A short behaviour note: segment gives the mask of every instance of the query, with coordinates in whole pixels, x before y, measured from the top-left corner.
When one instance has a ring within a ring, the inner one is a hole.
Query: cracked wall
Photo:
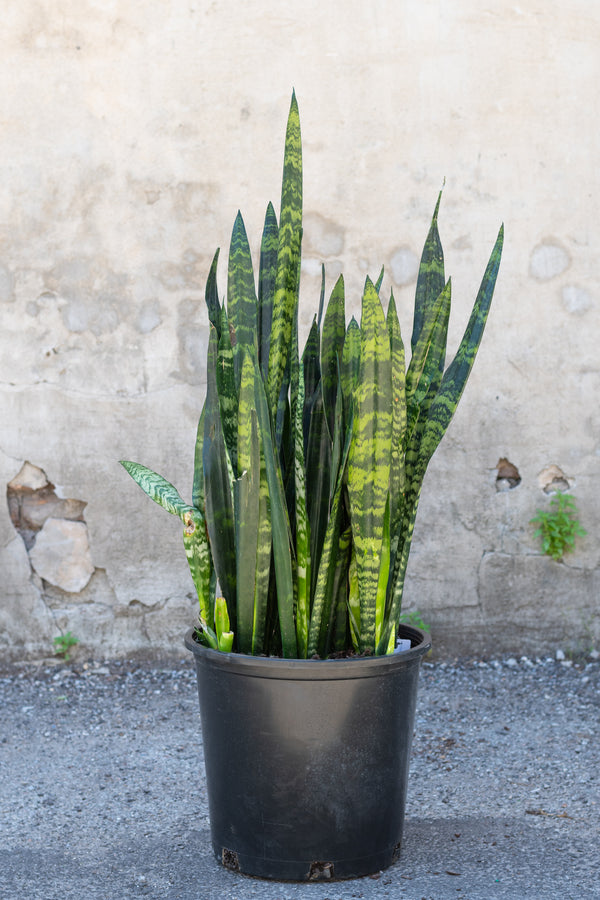
[[[228,240],[239,207],[256,256],[268,199],[278,208],[283,135],[292,84],[301,106],[305,174],[301,328],[306,334],[318,300],[323,261],[329,290],[343,269],[349,315],[357,314],[364,278],[385,268],[383,294],[393,289],[408,348],[418,261],[439,190],[444,185],[439,222],[453,293],[449,353],[458,345],[500,222],[506,223],[505,251],[492,311],[480,353],[457,415],[426,477],[406,587],[406,607],[421,610],[440,652],[451,654],[540,647],[599,638],[596,583],[599,560],[600,378],[600,281],[597,264],[598,128],[580,109],[594,104],[599,71],[600,14],[590,3],[496,5],[493,10],[467,0],[433,10],[416,0],[381,8],[351,0],[342,19],[325,3],[266,18],[258,0],[234,11],[225,4],[91,4],[52,0],[44,4],[13,4],[3,23],[1,153],[6,166],[0,192],[0,480],[7,490],[27,460],[54,483],[43,522],[40,507],[0,512],[0,648],[3,655],[46,654],[59,627],[79,636],[78,653],[182,652],[182,636],[197,608],[177,525],[147,502],[117,465],[120,458],[138,459],[165,475],[189,500],[196,424],[203,398],[207,327],[203,287],[215,249],[220,245],[219,292],[225,293]],[[575,494],[587,536],[563,565],[541,557],[528,520],[565,484]],[[48,557],[76,546],[81,571],[68,590],[46,578]],[[86,505],[68,511],[64,497]],[[234,44],[235,61],[221,49]]]

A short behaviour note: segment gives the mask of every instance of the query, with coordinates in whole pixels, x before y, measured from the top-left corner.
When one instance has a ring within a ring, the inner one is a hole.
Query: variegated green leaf
[[[299,658],[306,658],[307,653],[309,621],[311,602],[311,567],[310,544],[310,528],[306,503],[306,487],[302,415],[304,404],[304,381],[303,366],[297,366],[298,373],[295,428],[295,504],[296,526],[296,628]]]
[[[241,214],[238,211],[232,233],[229,256],[227,292],[227,307],[233,353],[236,386],[239,388],[243,353],[258,347],[258,323],[257,312],[258,308],[251,254],[245,228]]]
[[[312,577],[311,592],[314,593],[320,557],[330,512],[331,457],[332,446],[325,417],[320,382],[314,396],[311,410],[305,462],[307,476],[307,483],[310,487],[307,493],[306,505],[310,528],[310,554],[312,565]]]
[[[390,482],[390,532],[393,537],[397,532],[401,516],[402,500],[405,489],[405,475],[404,456],[407,415],[405,383],[405,352],[394,297],[392,292],[390,298],[386,320],[390,344],[392,375],[392,436]]]
[[[350,418],[356,384],[358,379],[360,360],[360,327],[353,316],[346,332],[342,355],[341,377],[341,383],[344,405],[344,425],[346,428]]]
[[[392,593],[392,602],[386,629],[378,649],[380,653],[389,652],[399,621],[406,570],[422,485],[427,466],[448,427],[469,375],[480,343],[491,303],[501,256],[504,231],[501,227],[477,296],[472,313],[460,346],[453,361],[444,374],[438,391],[425,401],[427,415],[418,421],[406,455],[407,489],[397,554],[394,567]]]
[[[192,509],[189,505],[184,502],[174,486],[161,476],[145,466],[136,462],[122,460],[120,463],[134,480],[150,498],[170,513],[177,516],[186,524],[186,518]]]
[[[382,655],[393,651],[400,618],[402,603],[404,583],[416,517],[422,482],[422,477],[412,496],[409,510],[405,510],[404,520],[402,524],[401,539],[398,545],[398,551],[391,589],[391,605],[384,626],[381,639],[377,648],[377,654]]]
[[[192,495],[192,505],[197,509],[203,512],[204,508],[204,477],[202,460],[204,435],[205,411],[205,403],[204,403],[197,427],[197,431],[195,447]]]
[[[264,453],[270,504],[272,531],[274,568],[277,587],[277,598],[283,654],[285,658],[297,658],[297,645],[294,618],[294,593],[290,544],[290,528],[280,467],[273,443],[267,399],[257,360],[255,362],[255,399],[262,445]]]
[[[198,596],[200,608],[199,614],[201,620],[208,622],[213,620],[214,611],[213,600],[211,596],[211,576],[213,567],[204,518],[199,510],[195,509],[186,514],[183,536],[184,547],[190,570]]]
[[[218,298],[217,279],[216,279],[219,254],[219,249],[216,250],[210,269],[205,290],[205,299],[208,310],[209,321],[216,329],[219,336],[221,331],[221,305]]]
[[[379,574],[376,595],[375,624],[375,647],[377,648],[382,638],[384,630],[384,624],[390,576],[391,551],[390,538],[390,500],[388,495],[383,522],[383,534],[380,553]]]
[[[420,459],[428,462],[448,427],[459,401],[472,368],[484,331],[494,290],[503,247],[504,229],[502,225],[499,233],[480,286],[467,328],[455,357],[443,376],[440,388],[429,408],[426,427],[419,454]]]
[[[248,575],[248,580],[254,587],[251,636],[251,652],[255,655],[262,653],[264,648],[271,556],[271,521],[265,463],[261,443],[256,410],[255,387],[255,365],[249,353],[243,361],[238,422],[238,463],[240,476],[246,471],[251,472],[258,483],[254,488],[258,493],[258,498],[253,496],[253,502],[257,503],[256,522],[248,521],[236,514],[236,523],[238,546],[238,561],[240,536],[246,541],[254,541],[255,553],[254,574]],[[257,443],[254,447],[253,423],[256,418]],[[238,607],[240,591],[238,580]],[[244,530],[243,535],[239,532],[242,526]],[[245,585],[244,590],[249,589],[249,585]],[[242,630],[238,623],[238,633]]]
[[[409,397],[410,410],[414,412],[414,418],[423,414],[425,408],[424,401],[429,393],[436,392],[441,382],[444,368],[448,327],[451,305],[451,278],[447,283],[440,294],[439,311],[434,320],[424,366],[416,384],[411,386]],[[422,335],[426,330],[425,326]]]
[[[260,258],[258,296],[258,339],[259,361],[263,379],[267,382],[269,357],[277,265],[279,230],[276,216],[273,206],[269,202],[266,213],[261,243]]]
[[[303,425],[305,452],[306,456],[311,413],[317,394],[317,389],[321,380],[321,372],[319,348],[319,331],[316,317],[314,317],[301,359],[304,373],[304,385],[305,391]]]
[[[218,342],[218,352],[216,370],[216,378],[222,426],[225,442],[233,470],[237,471],[237,423],[238,397],[234,367],[234,357],[231,342],[227,311],[223,307],[222,314],[222,324],[221,335]]]
[[[256,410],[252,407],[249,411],[249,420],[248,463],[234,483],[234,498],[236,541],[237,626],[237,638],[238,652],[254,654],[257,641],[254,633],[256,590],[256,580],[258,557],[258,543],[260,532],[260,450]]]
[[[418,343],[427,317],[431,307],[436,301],[445,285],[444,264],[444,257],[437,222],[442,193],[440,191],[429,230],[422,253],[417,281],[412,335],[411,339],[412,353],[414,354]]]
[[[340,275],[331,295],[324,318],[321,342],[321,370],[323,402],[330,435],[333,436],[334,428],[336,401],[338,390],[339,376],[346,330],[345,319],[345,298],[343,277]]]
[[[350,644],[348,609],[348,576],[352,546],[352,531],[350,526],[340,535],[332,595],[334,606],[331,622],[332,626],[329,631],[326,651],[328,655],[332,650],[339,651],[348,651]]]
[[[330,498],[332,501],[340,471],[343,449],[347,436],[348,430],[344,425],[343,402],[342,390],[340,385],[337,392],[334,414],[333,434],[331,457]],[[342,369],[338,360],[338,385],[341,382],[340,369]]]
[[[301,235],[302,231],[302,158],[300,124],[297,102],[293,93],[287,124],[282,185],[277,271],[270,346],[268,380],[268,400],[272,418],[275,419],[282,385],[288,366],[290,342],[298,298]]]
[[[211,326],[207,359],[207,389],[203,451],[203,461],[206,521],[213,561],[221,588],[229,606],[229,613],[232,621],[235,615],[236,594],[235,581],[235,536],[232,489],[233,475],[222,428],[219,398],[217,392],[216,368],[218,359],[217,336],[216,330]]]
[[[432,353],[432,343],[437,323],[440,317],[447,323],[447,317],[449,313],[450,293],[450,282],[448,282],[434,302],[429,305],[425,314],[417,343],[413,350],[410,363],[406,375],[406,396],[408,404],[417,407],[418,403],[413,400],[422,378],[424,382],[424,373],[429,354]],[[421,396],[427,391],[421,390]]]
[[[361,608],[362,649],[375,652],[375,600],[378,582],[384,517],[389,486],[392,430],[392,374],[390,345],[385,318],[377,292],[371,281],[367,278],[362,303],[360,364],[358,382],[355,392],[354,426],[348,466],[348,491],[357,562]]]
[[[186,505],[174,486],[161,476],[141,464],[129,461],[121,461],[121,464],[147,495],[170,513],[179,517],[184,524],[183,541],[192,577],[197,591],[200,607],[200,616],[206,618],[210,613],[210,582],[212,562],[206,534],[204,518],[201,510]]]
[[[334,595],[337,559],[342,531],[344,473],[348,459],[350,447],[350,435],[348,435],[340,468],[340,473],[334,494],[319,563],[310,620],[308,647],[308,658],[325,653],[324,641],[328,632],[329,617],[335,606],[335,599]]]
[[[321,327],[324,307],[325,291],[325,267],[322,263],[321,270],[321,283],[319,305],[318,307],[317,324],[319,332],[321,331]]]
[[[349,581],[348,598],[348,609],[350,629],[353,647],[356,652],[360,652],[361,642],[361,630],[360,599],[356,559],[356,553],[354,545],[352,545],[348,577]]]
[[[230,621],[228,611],[227,603],[224,597],[217,597],[215,607],[215,628],[218,644],[219,651],[224,652],[231,652],[233,648],[234,633],[230,628]]]
[[[272,550],[272,530],[268,483],[263,449],[261,442],[260,451],[259,518],[255,597],[253,627],[253,655],[260,655],[265,652],[265,645],[267,633],[266,626],[268,611]]]

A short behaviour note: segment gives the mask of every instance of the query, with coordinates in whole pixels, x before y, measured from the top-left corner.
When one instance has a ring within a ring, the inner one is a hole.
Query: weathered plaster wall
[[[385,1],[306,2],[295,8],[250,0],[243,4],[137,0],[24,0],[3,10],[0,109],[0,485],[35,517],[37,530],[29,552],[5,501],[0,507],[0,650],[5,657],[49,653],[54,635],[70,630],[81,640],[79,652],[111,655],[180,649],[182,633],[196,612],[177,523],[147,501],[116,463],[121,457],[143,460],[185,490],[190,483],[195,426],[202,400],[206,321],[203,305],[204,280],[216,245],[225,251],[238,206],[257,247],[266,201],[278,202],[283,136],[292,85],[301,107],[305,160],[304,323],[311,321],[322,259],[331,285],[342,268],[356,309],[365,274],[386,265],[386,289],[393,283],[406,336],[410,331],[416,265],[439,188],[446,179],[440,225],[454,290],[453,345],[460,336],[500,222],[506,222],[505,251],[494,306],[482,350],[458,414],[426,480],[406,594],[407,607],[420,609],[442,653],[543,652],[557,646],[584,647],[599,641],[600,289],[597,219],[600,10],[586,0],[526,0],[520,3]],[[558,465],[575,494],[588,535],[563,565],[541,557],[528,520],[548,502],[540,472]],[[515,488],[497,491],[498,461],[504,457],[517,467],[521,480]],[[88,575],[55,575],[67,559]]]

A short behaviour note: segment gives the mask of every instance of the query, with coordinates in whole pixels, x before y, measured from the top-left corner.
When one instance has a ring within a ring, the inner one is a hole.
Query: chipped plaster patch
[[[91,560],[88,529],[84,522],[55,518],[47,518],[29,554],[31,564],[39,576],[53,585],[69,593],[77,593],[85,588],[94,572],[94,567]]]
[[[558,465],[551,465],[544,468],[538,475],[538,486],[547,494],[568,491],[570,488],[570,481]]]
[[[11,521],[23,540],[32,568],[39,577],[69,593],[77,593],[87,585],[94,571],[90,550],[88,529],[82,515],[86,506],[84,501],[60,498],[42,469],[26,461],[20,471],[7,485],[7,499]]]

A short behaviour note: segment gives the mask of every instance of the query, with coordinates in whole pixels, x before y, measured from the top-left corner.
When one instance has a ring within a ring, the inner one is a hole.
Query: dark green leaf
[[[258,558],[258,543],[260,532],[260,451],[256,410],[252,407],[249,411],[249,440],[247,464],[234,484],[234,496],[236,543],[237,624],[238,651],[244,653],[253,653],[257,642],[254,635],[257,566]]]
[[[207,391],[203,448],[203,460],[206,518],[207,527],[214,564],[222,592],[228,604],[230,619],[234,619],[236,602],[235,567],[235,534],[232,490],[233,474],[225,443],[221,421],[220,406],[217,391],[216,370],[218,354],[216,329],[211,327],[207,360]]]
[[[338,389],[339,376],[346,330],[345,317],[344,282],[341,275],[332,292],[325,315],[321,344],[321,365],[323,402],[330,434],[333,435],[334,430],[335,412]]]
[[[218,336],[220,337],[221,327],[221,305],[218,298],[217,279],[216,279],[219,254],[219,249],[217,249],[212,262],[209,273],[205,290],[205,299],[208,310],[209,322],[216,328]]]
[[[265,381],[267,380],[275,288],[279,235],[279,230],[276,216],[273,206],[269,203],[266,212],[261,244],[259,275],[258,302],[258,344],[260,368]]]
[[[445,284],[444,265],[444,256],[437,224],[438,213],[442,194],[440,190],[431,224],[421,257],[416,289],[413,328],[411,343],[413,356],[420,338],[422,329],[431,307],[439,296]]]

